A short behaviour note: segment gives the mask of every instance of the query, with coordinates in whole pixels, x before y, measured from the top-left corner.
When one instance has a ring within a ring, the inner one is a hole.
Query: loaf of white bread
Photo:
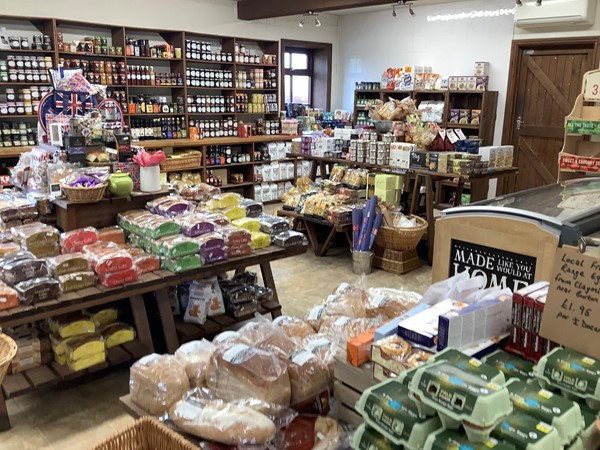
[[[206,387],[206,373],[209,361],[213,353],[217,347],[207,340],[204,339],[199,341],[192,341],[184,344],[176,351],[174,356],[185,369],[191,387]]]

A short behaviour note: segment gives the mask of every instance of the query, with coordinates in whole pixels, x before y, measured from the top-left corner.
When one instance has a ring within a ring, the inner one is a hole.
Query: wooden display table
[[[230,271],[242,271],[248,267],[258,265],[261,269],[264,285],[273,290],[273,300],[262,305],[259,312],[263,314],[271,314],[273,318],[281,315],[281,306],[279,302],[270,262],[307,252],[307,246],[284,248],[273,246],[258,250],[250,256],[231,259],[177,275],[165,269],[143,275],[138,281],[124,286],[109,288],[98,286],[63,295],[57,299],[12,309],[0,312],[0,328],[6,328],[35,322],[84,309],[110,304],[120,300],[129,299],[137,335],[136,341],[108,350],[107,362],[79,372],[74,372],[54,362],[13,375],[7,375],[2,384],[0,391],[0,432],[9,429],[10,425],[5,400],[31,392],[39,388],[48,387],[106,369],[112,366],[127,364],[153,352],[154,347],[146,310],[146,304],[158,311],[168,352],[174,353],[181,341],[212,336],[233,325],[251,318],[251,316],[234,319],[226,315],[209,319],[204,326],[183,323],[176,327],[169,300],[168,288],[187,282],[221,274]],[[154,299],[143,294],[155,293]]]
[[[115,224],[115,219],[118,214],[126,211],[145,208],[147,202],[159,197],[164,196],[169,194],[168,188],[163,190],[151,193],[135,192],[126,197],[106,197],[95,203],[72,203],[65,199],[59,199],[52,201],[56,205],[57,219],[57,225],[65,232],[88,226],[99,228],[110,226]]]
[[[276,214],[281,217],[290,217],[294,219],[294,228],[298,222],[302,222],[306,230],[309,242],[313,249],[316,256],[321,257],[326,256],[328,250],[335,237],[339,234],[343,234],[346,238],[352,249],[352,224],[342,225],[335,225],[325,220],[301,214],[291,211],[280,209]],[[317,230],[317,226],[330,228],[329,234],[324,242],[319,241]]]
[[[428,260],[431,265],[433,261],[433,256],[435,233],[435,220],[434,211],[435,207],[442,208],[460,205],[463,191],[465,183],[470,183],[471,187],[471,202],[481,201],[487,198],[490,179],[498,179],[515,175],[519,169],[513,167],[484,174],[470,175],[462,175],[447,173],[443,173],[420,170],[411,170],[415,175],[415,181],[413,189],[410,214],[417,214],[419,207],[420,191],[423,181],[425,184],[425,195],[426,217],[428,224],[427,236],[428,250]],[[453,205],[440,205],[438,201],[436,190],[439,192],[442,182],[456,180],[457,185]],[[434,191],[434,185],[438,188]]]

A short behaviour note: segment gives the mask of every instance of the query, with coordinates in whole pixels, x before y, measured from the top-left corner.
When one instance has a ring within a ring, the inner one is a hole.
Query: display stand
[[[598,176],[600,172],[600,140],[592,140],[592,136],[600,136],[600,70],[586,72],[583,78],[582,91],[578,97],[571,113],[565,119],[565,136],[563,148],[559,154],[559,182],[580,178],[586,176]]]

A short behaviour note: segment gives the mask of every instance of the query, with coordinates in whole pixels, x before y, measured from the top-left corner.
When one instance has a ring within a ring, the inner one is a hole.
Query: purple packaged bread
[[[197,237],[209,233],[213,233],[216,227],[215,223],[207,219],[204,215],[191,213],[180,217],[176,220],[181,226],[181,233],[188,237]]]
[[[198,238],[198,242],[200,243],[200,254],[204,265],[205,264],[209,264],[227,259],[227,254],[225,242],[219,234],[215,233],[209,233],[203,235]]]
[[[183,199],[177,197],[173,197],[173,198],[159,204],[157,208],[157,213],[163,217],[172,218],[186,214],[192,211],[194,207],[191,203]]]

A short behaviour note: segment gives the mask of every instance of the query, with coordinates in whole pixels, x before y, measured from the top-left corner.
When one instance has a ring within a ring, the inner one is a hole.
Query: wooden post
[[[154,351],[154,347],[150,327],[148,321],[147,313],[144,301],[143,295],[135,295],[130,298],[130,304],[137,334],[139,339],[148,349],[151,353]]]
[[[6,404],[6,400],[3,393],[1,386],[0,387],[0,432],[9,430],[11,427]]]
[[[177,336],[176,329],[167,289],[163,288],[156,292],[156,300],[167,348],[168,353],[174,353],[179,346],[179,341]]]

